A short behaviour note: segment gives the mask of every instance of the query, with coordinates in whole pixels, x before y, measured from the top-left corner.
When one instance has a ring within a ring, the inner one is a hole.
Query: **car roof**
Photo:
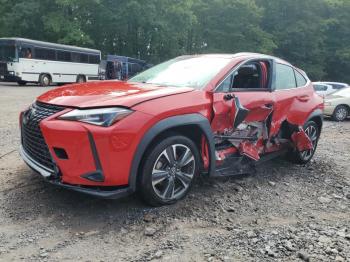
[[[190,57],[203,57],[214,58],[233,59],[237,59],[241,58],[250,59],[259,59],[263,58],[268,59],[273,59],[280,63],[291,65],[290,63],[280,58],[268,55],[258,53],[244,52],[239,52],[241,53],[229,54],[222,54],[218,53],[208,54],[200,54],[188,55],[180,56],[181,58]]]
[[[348,84],[347,83],[337,82],[327,82],[329,81],[325,82],[324,81],[320,82],[314,82],[316,83],[327,84],[331,85],[329,84],[334,84],[348,86]]]

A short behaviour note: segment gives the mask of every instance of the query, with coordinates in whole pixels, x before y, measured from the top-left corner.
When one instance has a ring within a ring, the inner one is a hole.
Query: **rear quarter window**
[[[305,78],[302,74],[295,70],[294,69],[297,85],[297,87],[301,87],[306,85],[307,84],[307,80]],[[327,91],[327,88],[325,85],[326,89]]]
[[[280,90],[287,89],[296,88],[296,80],[293,68],[287,65],[281,64],[276,64],[276,80],[275,84],[276,90]]]

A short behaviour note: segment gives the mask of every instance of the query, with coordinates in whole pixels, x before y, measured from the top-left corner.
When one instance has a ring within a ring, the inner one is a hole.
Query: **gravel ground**
[[[0,235],[0,261],[144,261],[329,261],[350,261],[350,121],[343,123],[326,122],[314,160],[306,166],[293,165],[281,159],[274,160],[261,166],[250,175],[237,178],[214,180],[204,179],[198,180],[187,198],[173,206],[158,208],[148,208],[135,195],[121,200],[101,200],[54,187],[46,183],[26,166],[20,158],[17,150],[19,143],[18,112],[47,89],[35,86],[19,87],[15,85],[0,84],[1,117],[0,122]]]

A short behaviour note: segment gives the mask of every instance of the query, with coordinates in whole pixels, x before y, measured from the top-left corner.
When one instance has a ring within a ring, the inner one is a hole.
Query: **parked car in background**
[[[324,106],[325,104],[324,114],[327,116],[331,116],[333,120],[338,121],[343,121],[349,117],[350,115],[350,87],[347,87],[329,95],[325,98],[325,101]]]
[[[212,177],[221,177],[247,173],[259,163],[286,153],[292,162],[304,164],[311,160],[315,152],[322,127],[323,99],[315,93],[311,82],[305,73],[284,60],[262,54],[241,53],[233,55],[202,55],[178,57],[151,68],[126,81],[105,81],[83,84],[74,84],[52,90],[42,95],[26,110],[20,114],[21,138],[20,154],[26,163],[53,184],[76,191],[106,198],[117,198],[139,191],[145,200],[152,205],[172,204],[187,194],[195,177],[202,173]]]
[[[316,82],[312,83],[314,84],[315,91],[322,96],[326,96],[337,91],[347,87],[350,86],[346,83],[334,82]]]
[[[100,64],[100,80],[111,80],[115,79],[120,80],[126,80],[141,72],[150,67],[144,60],[137,59],[123,56],[111,55],[107,55],[106,60],[102,60]]]
[[[85,82],[91,80],[98,80],[99,65],[101,57],[101,52],[97,50],[72,46],[58,44],[19,38],[0,38],[0,81],[16,82],[20,85],[24,85],[27,83],[38,83],[42,86],[48,86],[53,83],[64,83]]]
[[[321,96],[324,97],[327,95],[337,91],[339,89],[334,89],[333,86],[319,82],[314,82],[313,84],[315,92]]]

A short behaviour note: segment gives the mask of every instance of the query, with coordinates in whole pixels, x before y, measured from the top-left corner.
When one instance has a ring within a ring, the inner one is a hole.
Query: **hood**
[[[148,84],[133,83],[118,81],[102,81],[98,82],[93,82],[81,84],[73,84],[51,90],[38,97],[40,102],[64,106],[68,106],[82,108],[91,107],[120,106],[131,107],[137,104],[150,100],[166,96],[178,94],[193,91],[193,88],[181,87],[165,87]]]

